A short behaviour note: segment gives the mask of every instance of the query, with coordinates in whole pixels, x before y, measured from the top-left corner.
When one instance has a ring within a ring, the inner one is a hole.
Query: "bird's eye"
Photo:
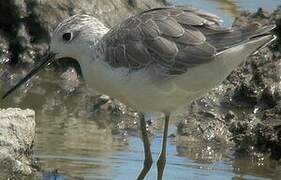
[[[66,42],[71,41],[73,37],[73,36],[71,32],[66,32],[68,33],[64,33],[62,36],[62,39]]]

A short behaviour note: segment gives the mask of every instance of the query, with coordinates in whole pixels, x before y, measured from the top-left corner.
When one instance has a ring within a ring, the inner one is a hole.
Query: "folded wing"
[[[220,18],[212,14],[208,13],[189,7],[183,7],[168,7],[149,10],[128,19],[119,25],[114,27],[109,33],[104,36],[103,41],[105,46],[106,60],[112,67],[127,67],[133,69],[141,69],[153,64],[161,66],[167,75],[176,75],[184,73],[191,67],[210,62],[214,60],[217,53],[226,49],[240,44],[259,34],[260,25],[255,23],[243,28],[225,28],[220,25]]]

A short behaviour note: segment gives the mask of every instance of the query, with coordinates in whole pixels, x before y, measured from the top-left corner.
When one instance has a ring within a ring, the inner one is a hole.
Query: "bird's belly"
[[[212,88],[219,84],[225,77],[223,77],[223,68],[219,68],[217,64],[212,65],[210,64],[205,67],[197,68],[193,68],[189,71],[176,77],[172,77],[165,79],[158,79],[151,78],[152,74],[145,71],[129,72],[124,68],[110,68],[107,64],[95,62],[92,66],[88,66],[87,69],[82,71],[85,72],[84,77],[89,86],[101,92],[119,100],[127,105],[137,109],[139,111],[148,112],[150,111],[167,112],[173,111],[182,106],[202,96]],[[90,69],[89,67],[94,67],[94,69]]]

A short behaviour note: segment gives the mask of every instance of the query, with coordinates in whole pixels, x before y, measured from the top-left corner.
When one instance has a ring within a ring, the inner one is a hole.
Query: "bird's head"
[[[51,39],[50,47],[46,53],[42,58],[37,66],[21,80],[14,86],[8,91],[6,92],[2,98],[2,100],[23,84],[30,79],[41,70],[46,66],[57,60],[64,58],[71,58],[77,60],[80,65],[82,60],[81,57],[86,53],[90,53],[92,47],[94,47],[97,42],[108,32],[108,28],[101,22],[93,16],[86,15],[82,15],[78,14],[70,17],[61,22],[56,28],[53,33]]]
[[[79,55],[85,53],[86,50],[93,46],[102,38],[104,34],[108,32],[108,28],[96,18],[92,16],[86,15],[80,15],[78,14],[66,19],[59,24],[54,31],[51,40],[50,48],[50,52],[56,54],[56,58],[60,58],[69,57],[78,60],[80,59]]]

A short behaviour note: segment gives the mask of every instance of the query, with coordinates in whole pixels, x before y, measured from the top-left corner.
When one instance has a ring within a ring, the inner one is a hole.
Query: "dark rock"
[[[246,84],[242,83],[238,88],[234,90],[233,100],[236,101],[237,104],[246,104],[251,107],[256,105],[257,103],[257,91],[255,91],[255,88],[247,86]]]
[[[277,86],[272,86],[270,87],[266,87],[263,92],[262,94],[261,101],[262,102],[267,106],[267,107],[272,108],[275,106],[277,105],[275,104],[279,101],[276,99],[275,92],[275,87]]]
[[[226,122],[230,122],[232,120],[236,118],[236,116],[234,112],[232,111],[228,111],[225,116],[225,118],[224,118]]]
[[[77,89],[80,84],[81,83],[79,78],[76,73],[75,68],[69,67],[66,71],[62,73],[61,78],[63,83],[61,85],[60,83],[61,87],[61,88],[70,93],[74,91],[76,90],[74,89]]]
[[[0,31],[0,67],[4,66],[2,65],[8,62],[9,60],[10,55],[9,50],[9,44],[8,39],[6,39],[2,31]]]
[[[118,101],[114,99],[112,99],[107,96],[104,95],[99,97],[94,106],[94,112],[98,122],[101,127],[105,127],[109,125],[110,123],[113,127],[112,128],[113,133],[122,133],[122,131],[127,130],[136,130],[138,129],[139,119],[138,113],[134,110],[130,108]],[[101,121],[98,120],[100,119]]]
[[[164,4],[168,6],[172,6],[176,4],[175,1],[176,0],[163,0]]]
[[[195,139],[198,141],[207,142],[211,144],[228,144],[230,139],[231,135],[228,130],[227,127],[226,121],[224,119],[225,115],[218,111],[214,108],[209,108],[211,107],[215,107],[211,104],[209,104],[210,106],[206,108],[202,107],[200,104],[194,103],[193,103],[190,109],[187,114],[185,119],[178,124],[178,133],[180,136],[184,136],[189,137],[189,138],[194,140]],[[180,142],[178,143],[182,144],[184,143]]]
[[[265,11],[263,10],[265,9],[259,8],[256,13],[255,13],[250,16],[254,18],[268,19],[272,16],[271,15],[269,12]]]
[[[138,3],[137,0],[128,0],[128,4],[133,7],[135,7],[133,8],[137,7]]]

